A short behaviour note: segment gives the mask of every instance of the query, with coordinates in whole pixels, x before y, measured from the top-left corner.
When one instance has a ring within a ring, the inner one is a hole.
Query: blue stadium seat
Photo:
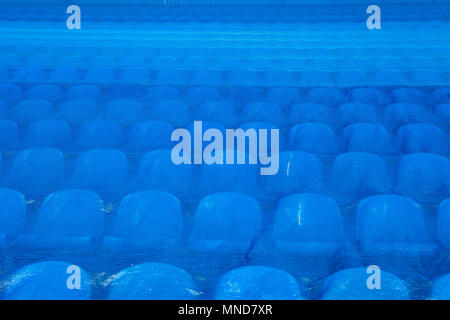
[[[61,83],[65,83],[72,84],[77,82],[80,78],[80,73],[78,69],[77,68],[67,67],[58,67],[53,70],[49,78],[50,82]]]
[[[150,70],[142,68],[127,68],[122,71],[121,76],[119,81],[125,83],[139,84],[144,85],[149,84],[151,77],[151,75]]]
[[[314,155],[297,151],[287,151],[279,153],[279,169],[278,174],[270,176],[264,176],[260,177],[261,184],[259,188],[263,190],[265,200],[273,198],[275,199],[290,194],[302,192],[319,192],[322,187],[322,176],[321,163]]]
[[[81,56],[77,55],[66,55],[68,56],[64,56],[60,57],[59,62],[58,60],[58,65],[62,67],[82,67],[84,64],[83,58]]]
[[[80,150],[96,148],[112,148],[116,147],[120,145],[122,141],[122,129],[120,125],[114,122],[105,120],[92,120],[84,123],[76,133],[74,137],[75,141],[67,147],[72,150]]]
[[[0,150],[11,150],[17,148],[18,138],[18,127],[16,123],[12,121],[8,120],[0,119]]]
[[[405,103],[421,105],[434,105],[436,101],[435,100],[433,95],[424,92],[418,89],[412,88],[399,88],[392,91],[391,94],[397,103]]]
[[[114,149],[91,149],[78,156],[75,167],[75,171],[72,178],[71,187],[91,190],[103,195],[106,194],[116,196],[123,187],[126,181],[128,168],[127,163],[127,159],[123,153]]]
[[[27,91],[26,95],[28,99],[41,99],[51,101],[53,101],[61,99],[63,95],[59,86],[51,84],[39,84],[41,85],[36,85],[31,88]]]
[[[436,153],[445,154],[448,149],[448,139],[441,129],[431,124],[416,123],[405,125],[399,128],[397,135],[397,144],[400,151],[406,153],[417,153],[421,152],[428,153]]]
[[[397,186],[400,193],[415,199],[423,201],[430,200],[435,200],[449,195],[450,189],[450,165],[448,161],[445,157],[435,154],[419,153],[415,153],[404,156],[399,162],[397,172]]]
[[[380,91],[376,89],[372,88],[358,88],[350,91],[348,95],[348,102],[355,102],[362,103],[373,106],[384,106],[390,103],[391,101],[387,96]]]
[[[437,105],[435,108],[435,113],[438,118],[441,119],[442,123],[446,126],[444,127],[450,128],[450,103],[445,103],[443,104]]]
[[[166,86],[156,86],[148,89],[148,90],[146,98],[149,102],[166,101],[180,100],[181,96],[178,89],[176,87]]]
[[[384,110],[384,122],[386,126],[390,128],[395,129],[405,124],[419,122],[424,123],[431,122],[430,115],[420,106],[415,104],[401,103],[397,103],[386,106]]]
[[[440,277],[434,282],[431,294],[431,299],[438,300],[450,300],[450,274],[447,274]]]
[[[375,110],[372,106],[361,103],[347,103],[349,104],[344,104],[339,107],[336,120],[341,126],[345,126],[356,123],[377,123],[377,115]]]
[[[200,168],[200,172],[198,178],[197,194],[195,196],[200,197],[217,192],[225,192],[227,191],[240,192],[256,196],[257,192],[257,181],[260,167],[255,164],[249,164],[249,155],[235,150],[234,155],[234,164],[226,164],[227,151],[223,153],[223,164],[203,164]],[[238,164],[237,161],[238,157],[245,157],[245,164]]]
[[[11,108],[10,113],[10,118],[16,122],[21,125],[28,125],[33,122],[41,120],[50,119],[52,111],[52,106],[50,102],[46,100],[36,99],[28,99],[21,101]]]
[[[177,240],[181,237],[182,221],[182,212],[179,200],[172,195],[158,191],[149,190],[133,193],[128,195],[123,198],[118,208],[113,229],[111,233],[104,239],[104,248],[110,252],[120,252],[121,256],[128,256],[132,254],[136,251],[142,255],[156,254],[173,249]]]
[[[167,192],[175,195],[180,198],[189,198],[192,191],[193,180],[192,165],[184,164],[177,165],[172,162],[171,155],[171,150],[167,149],[159,149],[146,153],[142,158],[139,165],[137,177],[140,188],[145,189],[152,189]]]
[[[60,106],[53,116],[56,119],[64,121],[71,125],[79,126],[86,122],[95,118],[99,112],[98,106],[91,100],[76,99],[74,100],[69,100]]]
[[[344,130],[343,137],[343,147],[346,152],[354,152],[352,151],[366,152],[384,155],[390,154],[393,152],[391,138],[387,130],[383,127],[381,125],[369,123],[360,123],[347,126]]]
[[[76,100],[81,99],[94,100],[100,98],[101,94],[101,93],[100,89],[95,85],[83,84],[82,85],[78,85],[71,87],[67,94],[67,98]]]
[[[8,187],[19,190],[26,194],[37,195],[46,194],[60,188],[64,177],[64,158],[61,152],[54,149],[28,149],[22,151],[15,156],[7,177],[5,182]]]
[[[114,82],[114,72],[112,69],[106,68],[89,68],[85,76],[85,82],[95,84],[109,84]]]
[[[144,153],[152,150],[159,149],[170,148],[173,143],[171,141],[171,135],[174,130],[173,126],[166,122],[158,121],[144,121],[146,122],[141,122],[134,125],[129,134],[125,145],[123,149],[127,152],[134,153]]]
[[[25,197],[20,193],[11,189],[0,189],[0,253],[2,253],[11,240],[12,240],[22,232],[25,224],[25,218],[26,208]]]
[[[436,103],[442,104],[446,103],[450,103],[450,87],[444,87],[446,88],[441,88],[434,90],[432,94],[433,94],[434,98],[436,101]]]
[[[268,91],[267,96],[267,101],[271,103],[276,104],[280,106],[282,110],[289,110],[292,105],[306,101],[301,95],[297,89],[291,88],[273,88]]]
[[[104,214],[102,199],[96,194],[90,191],[74,189],[67,189],[51,193],[45,198],[37,214],[37,220],[33,227],[29,232],[22,234],[14,244],[15,252],[19,254],[28,253],[29,255],[42,253],[46,254],[46,257],[55,255],[60,256],[69,253],[80,255],[90,252],[92,253],[92,246],[95,240],[100,238],[103,232]]]
[[[187,85],[189,84],[187,80],[187,73],[188,71],[176,69],[171,69],[163,70],[165,69],[161,70],[157,70],[155,76],[154,76],[152,84],[160,86],[170,86],[175,85],[175,86],[179,85],[180,86]]]
[[[22,99],[22,90],[20,86],[16,84],[4,83],[6,84],[0,84],[0,100],[9,102],[10,101],[17,101],[21,99]]]
[[[227,128],[235,128],[238,122],[238,118],[234,109],[232,105],[225,102],[211,101],[199,105],[195,105],[193,109],[193,119],[196,120],[210,121],[217,122],[223,124]]]
[[[303,300],[301,289],[295,278],[288,273],[284,271],[270,267],[262,266],[246,266],[229,271],[220,278],[215,290],[215,294],[214,298],[218,300]]]
[[[231,87],[229,95],[231,96],[234,103],[238,108],[237,110],[240,110],[252,102],[259,101],[264,101],[265,95],[263,90],[259,88],[251,87]]]
[[[341,214],[339,208],[334,200],[322,195],[309,193],[291,195],[283,198],[279,201],[274,214],[274,219],[271,237],[276,243],[276,252],[281,255],[282,262],[288,265],[291,260],[291,268],[294,263],[296,267],[295,272],[313,280],[320,278],[332,271],[337,261],[335,260],[339,255],[343,249],[345,244],[345,239]]]
[[[312,103],[316,103],[330,107],[335,107],[344,103],[345,101],[345,97],[338,89],[332,88],[316,88],[309,91],[307,97],[308,101]]]
[[[302,103],[293,105],[289,114],[288,118],[288,122],[292,125],[308,122],[314,122],[325,123],[325,124],[330,122],[329,109],[325,106],[321,104],[311,103]]]
[[[441,244],[448,250],[450,250],[450,235],[448,231],[449,230],[450,222],[450,198],[445,199],[447,200],[442,201],[442,202],[439,207],[437,214],[437,230],[438,238]]]
[[[127,126],[131,126],[142,119],[143,115],[143,106],[139,102],[132,100],[118,100],[109,104],[109,105],[102,115],[102,119],[114,121],[122,125]]]
[[[315,123],[302,123],[304,124],[299,124],[292,127],[289,133],[289,142],[292,147],[300,151],[321,154],[333,154],[336,150],[336,139],[333,130],[325,124]]]
[[[241,122],[266,122],[274,124],[280,128],[284,128],[285,122],[284,116],[282,111],[279,105],[273,103],[263,102],[255,102],[249,104],[242,110],[240,114],[240,118]]]
[[[159,101],[154,104],[150,109],[147,116],[149,120],[156,120],[168,122],[176,128],[180,128],[185,126],[190,120],[190,112],[188,106],[182,101],[169,100],[167,101]]]
[[[46,79],[45,74],[43,69],[39,67],[35,67],[21,66],[23,67],[18,68],[11,79],[15,82],[24,83],[40,83],[45,82]]]
[[[250,247],[252,242],[261,230],[262,224],[262,219],[260,209],[257,202],[253,198],[243,194],[230,192],[212,194],[202,199],[196,210],[194,226],[189,241],[189,245],[192,251],[208,255],[219,255],[226,252],[230,259],[232,254],[243,255]]]
[[[389,194],[385,195],[377,195],[366,198],[359,203],[356,215],[356,237],[361,255],[364,263],[378,265],[382,270],[395,271],[401,274],[407,273],[407,277],[414,277],[413,270],[419,273],[426,273],[437,248],[430,238],[426,229],[423,212],[413,200],[399,195]]]
[[[351,152],[338,155],[334,162],[332,174],[332,181],[335,191],[340,195],[346,198],[345,201],[352,201],[356,198],[366,197],[366,196],[379,193],[388,193],[391,189],[391,184],[385,164],[382,158],[373,154],[361,152]]]
[[[72,274],[75,275],[73,267],[70,263],[58,261],[46,261],[25,266],[13,274],[9,280],[5,292],[5,300],[87,300],[91,299],[91,291],[90,278],[87,272],[82,269],[79,270],[80,281],[79,288],[74,288],[67,286],[70,284],[75,286],[75,282],[71,283],[69,278]]]
[[[219,101],[221,97],[219,92],[217,88],[213,87],[195,87],[188,89],[188,90],[185,95],[185,99],[187,103],[193,106],[197,106],[206,102],[217,101]]]
[[[59,120],[42,120],[37,122],[32,123],[26,130],[25,136],[23,139],[23,143],[26,148],[51,147],[57,147],[68,141],[67,140],[70,134],[70,128],[67,123]]]
[[[410,298],[408,288],[404,282],[394,275],[383,270],[380,271],[381,287],[380,289],[369,289],[367,283],[371,273],[367,273],[367,269],[363,268],[352,268],[339,271],[328,277],[323,287],[321,299],[326,300],[409,300]]]
[[[120,82],[110,86],[109,86],[104,95],[105,99],[112,100],[140,100],[144,98],[146,94],[145,88],[139,84],[127,83],[121,83]]]
[[[244,123],[239,127],[245,131],[249,129],[254,129],[258,135],[258,140],[259,138],[260,130],[267,130],[267,151],[268,155],[272,155],[272,142],[271,138],[272,130],[279,129],[278,133],[279,137],[278,142],[278,147],[279,151],[284,149],[287,143],[284,135],[282,130],[274,124],[265,122],[247,122],[249,123]],[[258,152],[259,154],[264,151],[258,146]],[[245,152],[249,152],[248,144],[246,146]]]
[[[109,292],[108,299],[113,300],[193,300],[198,298],[201,294],[198,289],[190,274],[181,269],[168,264],[156,263],[146,263],[130,267],[121,271],[113,276],[111,284],[109,286]]]

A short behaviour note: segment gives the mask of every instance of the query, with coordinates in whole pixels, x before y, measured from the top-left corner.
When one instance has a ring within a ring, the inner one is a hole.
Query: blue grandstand
[[[370,30],[366,27],[368,0],[107,0],[0,0],[0,299],[218,299],[222,300],[395,299],[450,299],[450,0],[380,0],[381,29]],[[267,147],[260,144],[254,154],[250,144],[241,150],[226,149],[209,154],[197,149],[197,121],[202,121],[202,129],[226,136],[228,129],[254,130],[259,133],[279,129],[278,140],[269,135]],[[186,155],[193,163],[174,163],[172,134],[184,127],[192,147]],[[252,161],[264,160],[264,146],[271,155],[279,149],[276,175],[264,175]],[[81,7],[81,29],[68,29],[66,8],[73,3]],[[372,270],[379,270],[382,280],[371,282]]]

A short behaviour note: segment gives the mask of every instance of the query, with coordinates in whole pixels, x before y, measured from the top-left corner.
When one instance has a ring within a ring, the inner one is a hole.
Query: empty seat
[[[22,151],[16,155],[10,168],[6,183],[11,188],[19,190],[27,194],[45,194],[60,188],[64,177],[64,158],[60,151],[53,149],[28,149]]]
[[[186,164],[177,165],[172,161],[171,154],[171,150],[165,149],[159,149],[146,153],[142,158],[139,165],[137,177],[139,186],[144,189],[151,189],[163,191],[177,195],[178,197],[189,198],[192,191],[193,178],[192,175],[192,165]]]
[[[251,103],[244,108],[240,114],[240,118],[242,122],[266,122],[274,124],[280,128],[284,128],[285,122],[284,116],[281,109],[279,105],[273,103],[261,102],[255,102]]]
[[[431,298],[437,300],[450,300],[450,274],[447,274],[440,277],[434,282],[431,294]]]
[[[391,94],[396,102],[403,103],[407,103],[419,105],[434,105],[435,101],[434,96],[428,93],[426,93],[418,89],[412,88],[399,88],[392,91]]]
[[[128,256],[134,252],[144,255],[161,253],[174,247],[181,235],[182,221],[182,212],[179,200],[174,196],[164,192],[148,190],[130,194],[123,198],[117,210],[114,226],[111,233],[104,240],[104,247],[110,251],[120,252],[122,256]]]
[[[363,123],[361,122],[370,123],[377,123],[377,117],[375,109],[371,106],[366,104],[360,103],[347,103],[349,104],[344,104],[339,107],[337,115],[337,121],[341,126],[345,126],[356,123]]]
[[[75,141],[71,144],[68,145],[68,149],[79,150],[95,148],[111,148],[116,147],[121,144],[122,140],[122,129],[120,125],[114,122],[105,120],[95,120],[84,123],[77,132],[74,137]]]
[[[12,240],[22,232],[25,224],[25,216],[26,208],[25,197],[20,193],[14,190],[8,189],[0,189],[0,252],[2,252],[9,243]]]
[[[168,264],[156,263],[146,263],[127,268],[112,276],[112,281],[109,287],[109,292],[108,299],[115,300],[189,300],[197,299],[201,294],[198,289],[190,274],[181,269]]]
[[[80,78],[80,73],[78,69],[77,68],[67,67],[58,67],[60,68],[55,68],[52,72],[49,78],[50,82],[63,83],[76,83]]]
[[[444,87],[446,88],[441,88],[434,90],[432,94],[433,94],[434,98],[437,101],[435,102],[441,104],[446,103],[450,103],[450,87]]]
[[[106,68],[89,68],[85,76],[85,82],[98,84],[96,83],[106,84],[113,83],[114,81],[114,72],[112,69]]]
[[[95,85],[92,85],[85,84],[81,85],[78,85],[71,87],[67,94],[67,98],[72,99],[90,99],[94,100],[99,98],[101,96],[101,92],[99,88]]]
[[[330,123],[329,110],[326,106],[320,104],[312,103],[302,103],[293,105],[290,111],[288,118],[288,122],[292,125],[308,122]]]
[[[130,126],[141,120],[143,116],[143,109],[142,104],[138,102],[133,100],[119,100],[111,103],[109,105],[102,115],[103,119],[107,120],[111,120],[116,122],[122,125]]]
[[[125,83],[139,84],[144,85],[149,84],[151,77],[151,75],[150,70],[142,68],[127,68],[122,71],[120,80],[118,81]]]
[[[343,134],[343,147],[346,152],[351,152],[355,151],[362,152],[366,152],[384,155],[390,154],[393,152],[390,135],[385,128],[378,124],[364,123],[359,123],[357,124],[353,124],[346,127]]]
[[[419,122],[431,122],[429,114],[420,106],[415,104],[401,103],[397,103],[386,106],[384,112],[384,123],[390,128],[395,129],[405,124]]]
[[[385,106],[392,101],[384,94],[380,91],[376,89],[372,88],[357,88],[350,91],[348,95],[348,102],[356,102],[374,106]]]
[[[274,219],[271,236],[276,243],[276,251],[281,255],[281,259],[285,265],[289,266],[289,262],[295,263],[296,268],[295,272],[313,280],[322,277],[332,271],[333,265],[337,263],[337,258],[343,249],[345,242],[345,238],[343,230],[343,224],[339,208],[333,199],[327,197],[322,195],[310,193],[296,194],[285,197],[280,200],[276,208],[274,215]]]
[[[17,101],[21,99],[22,97],[22,90],[20,86],[16,84],[4,83],[6,84],[0,84],[0,100],[5,101]]]
[[[247,266],[232,270],[221,276],[215,290],[215,294],[214,298],[218,300],[299,300],[303,299],[300,287],[295,278],[285,271],[265,266]]]
[[[400,127],[397,134],[397,144],[401,152],[408,153],[416,153],[420,152],[431,153],[445,153],[448,149],[447,140],[443,131],[435,126],[430,124],[417,123],[413,124],[410,124]]]
[[[261,88],[249,87],[232,87],[229,94],[232,98],[232,100],[239,110],[243,108],[249,104],[250,103],[256,101],[263,101],[264,97],[264,92]]]
[[[345,97],[339,90],[332,88],[316,88],[309,91],[307,97],[308,101],[314,103],[324,105],[330,107],[334,107],[343,104],[345,101]]]
[[[91,293],[90,278],[87,272],[77,266],[65,262],[57,261],[46,261],[25,266],[21,269],[15,272],[8,281],[5,292],[5,300],[87,300],[91,299]],[[69,278],[74,275],[73,281]]]
[[[332,129],[325,124],[315,123],[305,123],[296,125],[290,130],[289,135],[289,142],[292,147],[300,151],[322,154],[333,154],[336,150],[336,141],[334,133]]]
[[[224,102],[219,102],[211,101],[193,107],[193,119],[198,120],[218,122],[222,124],[227,128],[234,128],[238,122],[238,118],[234,109],[232,105],[228,103]]]
[[[156,120],[168,122],[176,128],[184,127],[190,120],[190,112],[188,106],[184,103],[180,101],[159,101],[154,104],[150,109],[147,117],[151,120]]]
[[[32,123],[26,130],[25,136],[23,140],[23,144],[28,148],[47,147],[56,147],[60,146],[67,141],[70,133],[70,128],[67,123],[59,120],[43,120],[36,122]]]
[[[127,159],[123,153],[117,150],[111,149],[93,149],[83,152],[77,159],[74,174],[72,178],[72,186],[78,188],[91,190],[101,194],[110,194],[114,195],[122,188],[126,181],[127,177]]]
[[[36,85],[29,89],[26,94],[27,98],[32,99],[41,99],[51,101],[53,101],[61,99],[63,95],[59,86],[50,84],[39,84],[41,85]]]
[[[86,122],[94,119],[99,112],[99,108],[93,101],[89,100],[79,99],[70,100],[61,105],[55,113],[53,117],[60,120],[64,121],[72,125],[77,126],[81,125]]]
[[[284,110],[289,110],[292,105],[305,101],[305,98],[301,96],[297,90],[293,88],[274,88],[269,90],[267,94],[267,101],[278,105]]]
[[[295,151],[287,151],[279,153],[279,170],[276,175],[260,177],[261,184],[260,187],[264,193],[264,199],[276,198],[290,194],[302,192],[318,192],[322,187],[322,173],[320,161],[312,154]]]
[[[104,95],[104,98],[108,100],[140,100],[144,98],[146,93],[145,88],[139,84],[127,83],[118,83],[113,85],[109,86]]]
[[[84,62],[82,57],[78,55],[66,55],[68,56],[63,56],[59,59],[58,64],[59,66],[64,67],[80,67],[84,65]]]
[[[449,128],[450,126],[450,103],[444,103],[446,104],[441,104],[436,106],[435,109],[435,113],[436,115],[447,128]]]
[[[103,232],[104,215],[103,206],[103,202],[97,194],[86,190],[68,189],[55,192],[48,195],[43,202],[37,214],[37,220],[33,227],[29,232],[22,234],[14,244],[16,252],[25,252],[38,254],[42,253],[49,255],[63,256],[68,253],[86,254],[88,252],[92,252],[92,245],[96,239],[99,239]]]
[[[397,176],[397,186],[400,193],[418,200],[435,200],[449,195],[450,189],[450,165],[448,161],[445,157],[435,154],[419,153],[415,153],[404,156],[400,161],[398,165]]]
[[[437,214],[437,228],[438,238],[441,244],[445,246],[449,251],[450,249],[450,235],[448,231],[450,226],[450,198],[446,199],[447,200],[442,201],[439,207]]]
[[[369,289],[368,280],[371,275],[371,272],[367,272],[367,268],[352,268],[339,271],[328,277],[323,287],[321,299],[326,300],[409,300],[409,292],[405,283],[393,274],[380,270],[380,288]]]
[[[213,254],[226,253],[230,254],[229,259],[233,254],[242,255],[249,249],[252,242],[261,230],[262,220],[260,209],[257,202],[253,198],[243,194],[237,193],[226,192],[224,193],[217,193],[203,198],[196,209],[194,225],[189,241],[190,248],[196,252],[210,255]]]
[[[40,83],[45,82],[46,78],[43,69],[39,67],[30,67],[24,66],[26,67],[21,67],[17,69],[12,78],[13,82],[26,83]]]
[[[176,87],[164,86],[156,86],[148,89],[146,99],[151,102],[164,101],[169,101],[178,100],[182,97],[181,96],[177,88]]]
[[[212,101],[216,101],[220,100],[220,94],[217,88],[213,87],[193,87],[188,90],[185,95],[185,99],[188,104],[193,106],[197,106],[203,103]]]
[[[176,69],[169,69],[165,70],[163,69],[161,70],[157,70],[153,79],[152,83],[156,85],[170,86],[175,85],[175,86],[180,85],[180,86],[187,85],[189,84],[187,80],[187,74],[189,71],[182,70]]]
[[[400,274],[411,272],[407,277],[413,277],[413,270],[419,273],[425,273],[430,266],[431,258],[435,253],[437,246],[431,240],[426,229],[423,213],[419,206],[412,199],[397,195],[389,194],[385,195],[377,195],[366,198],[359,203],[356,215],[356,237],[362,258],[364,263],[379,265],[381,269],[396,271]]]
[[[11,108],[10,113],[10,118],[15,121],[21,125],[28,125],[33,122],[41,120],[50,119],[52,111],[52,106],[50,102],[46,100],[36,99],[30,99],[26,100],[23,100]]]
[[[350,152],[339,155],[334,162],[332,174],[332,181],[335,191],[346,198],[345,201],[352,201],[357,198],[364,197],[372,194],[383,193],[389,193],[391,185],[383,159],[377,155],[361,152]]]
[[[171,135],[174,130],[173,126],[166,122],[158,121],[144,121],[136,124],[131,130],[128,136],[124,149],[126,152],[137,153],[144,153],[152,150],[159,149],[170,148],[172,144],[171,139]]]
[[[18,140],[18,127],[16,123],[12,121],[8,120],[0,119],[0,149],[4,150],[8,150],[15,149],[19,146],[17,146]]]

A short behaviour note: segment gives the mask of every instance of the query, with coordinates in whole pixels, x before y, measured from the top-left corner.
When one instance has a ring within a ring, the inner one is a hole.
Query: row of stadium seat
[[[157,300],[168,299],[188,300],[204,299],[205,293],[200,291],[193,277],[186,271],[172,265],[161,263],[145,263],[127,268],[111,276],[107,286],[107,298],[113,300],[141,300],[148,299]],[[255,266],[246,266],[234,269],[221,276],[213,293],[213,298],[221,300],[305,300],[304,290],[292,275],[282,270],[270,267],[257,265]],[[6,289],[5,299],[19,300],[28,299],[58,299],[65,300],[92,299],[93,290],[89,273],[82,269],[79,270],[80,279],[79,288],[68,289],[67,281],[68,275],[66,271],[73,265],[60,261],[49,261],[29,265],[19,270],[13,275]],[[381,289],[368,289],[366,282],[368,276],[364,268],[350,268],[335,273],[329,276],[322,288],[321,299],[328,300],[360,299],[365,300],[410,300],[410,294],[405,283],[393,274],[386,272],[382,272],[383,284]],[[429,298],[443,300],[450,298],[450,274],[439,277],[435,280]]]
[[[55,147],[68,152],[76,152],[94,148],[120,148],[129,153],[139,153],[162,148],[170,148],[175,145],[170,139],[175,128],[186,127],[194,137],[193,122],[189,123],[187,106],[180,102],[164,102],[157,104],[149,116],[153,121],[140,121],[138,114],[142,115],[142,106],[136,102],[126,101],[113,102],[100,118],[116,120],[92,120],[94,107],[92,102],[84,102],[75,101],[65,104],[53,117],[70,121],[72,125],[83,124],[78,128],[71,129],[68,123],[60,120],[38,120],[52,117],[45,107],[49,105],[36,100],[28,101],[37,103],[20,104],[24,109],[13,112],[19,124],[28,126],[19,128],[14,121],[0,119],[0,150],[13,151],[30,148]],[[310,104],[294,106],[295,122],[300,124],[293,125],[286,136],[281,130],[278,149],[282,151],[291,149],[323,155],[334,155],[341,152],[368,152],[383,155],[395,155],[421,152],[448,155],[450,151],[448,134],[435,125],[424,123],[411,123],[399,127],[394,137],[381,125],[374,123],[358,123],[347,125],[338,135],[326,124],[304,121],[325,119],[326,113],[320,113],[321,108],[312,109]],[[229,105],[221,103],[209,103],[202,105],[203,109],[197,112],[196,120],[204,120],[203,131],[212,128],[220,130],[225,137],[226,128],[234,128],[238,118]],[[267,129],[270,137],[270,130],[280,128],[273,124],[277,119],[270,117],[270,104],[259,104],[258,106],[250,105],[242,113],[240,119],[245,122],[239,127],[244,130],[253,129]],[[358,116],[358,112],[349,113],[339,119],[352,120]],[[353,110],[354,105],[345,105],[346,109]],[[272,120],[272,123],[247,121],[259,121]],[[362,117],[366,117],[368,113],[361,113]],[[387,118],[393,123],[393,116]]]
[[[129,194],[122,199],[116,210],[106,209],[99,195],[90,191],[79,189],[66,189],[54,192],[47,196],[33,217],[34,221],[24,232],[26,208],[25,197],[17,191],[10,189],[0,189],[1,221],[1,251],[10,250],[15,254],[27,251],[29,256],[43,252],[49,255],[62,252],[81,256],[100,246],[110,260],[115,253],[122,258],[136,254],[159,257],[165,254],[176,255],[174,248],[182,237],[183,215],[181,204],[175,196],[161,191],[145,190]],[[249,256],[257,261],[266,259],[265,263],[272,263],[274,254],[306,263],[297,263],[295,267],[305,273],[314,274],[326,273],[336,267],[330,262],[352,254],[346,251],[348,240],[344,232],[343,219],[337,203],[329,197],[314,193],[292,194],[281,199],[270,217],[263,216],[258,202],[250,196],[232,192],[210,194],[202,199],[196,209],[194,223],[187,242],[189,254],[201,254],[211,258],[223,255],[228,258]],[[431,238],[425,222],[425,215],[417,203],[407,197],[391,194],[369,196],[359,202],[355,215],[355,242],[362,261],[377,262],[391,268],[399,258],[412,269],[435,263],[431,258],[443,247],[450,251],[450,238],[447,231],[450,226],[450,199],[443,200],[436,212],[436,242]],[[113,226],[104,231],[104,222],[108,215],[113,215]],[[318,264],[317,268],[308,268],[313,264]],[[268,238],[274,242],[261,241]],[[267,224],[270,230],[263,231]]]
[[[107,287],[107,299],[116,300],[142,300],[146,299],[157,300],[167,299],[188,300],[204,299],[205,293],[200,291],[193,277],[186,271],[172,265],[161,263],[143,263],[122,270],[110,276]],[[304,290],[292,275],[282,270],[270,267],[256,265],[242,267],[234,269],[221,276],[214,290],[213,297],[219,300],[305,300]],[[68,290],[66,270],[73,270],[71,264],[60,261],[47,261],[29,265],[19,270],[12,277],[6,288],[5,299],[11,300],[36,299],[51,299],[66,300],[91,299],[94,291],[89,273],[82,269],[79,270],[80,281],[79,286]],[[382,272],[383,284],[381,289],[368,289],[366,282],[368,276],[364,268],[351,268],[334,273],[327,278],[322,290],[321,299],[328,300],[360,299],[365,300],[410,300],[410,294],[405,283],[393,274],[386,272]],[[435,280],[429,298],[441,300],[450,298],[450,273]]]
[[[385,163],[393,164],[374,154],[355,152],[341,154],[335,159],[330,179],[323,179],[321,162],[312,154],[295,151],[281,152],[279,156],[279,173],[273,176],[259,176],[259,166],[250,164],[230,164],[176,165],[171,161],[171,149],[159,149],[145,153],[141,158],[131,157],[127,158],[123,152],[113,149],[91,149],[83,152],[76,159],[69,155],[64,156],[61,152],[55,149],[25,149],[13,157],[4,157],[3,176],[1,185],[22,191],[28,195],[43,195],[63,187],[85,188],[104,194],[118,195],[120,191],[140,189],[155,189],[170,192],[184,199],[219,191],[238,191],[257,196],[262,193],[266,199],[295,192],[316,191],[327,191],[323,181],[331,180],[332,190],[339,194],[356,196],[395,191],[421,201],[435,201],[450,194],[450,164],[447,158],[440,155],[425,153],[416,153],[404,156],[399,161],[394,175]]]
[[[328,88],[317,88],[307,89],[283,87],[264,88],[258,87],[241,87],[225,88],[210,86],[189,87],[165,86],[154,86],[149,88],[137,85],[118,84],[104,88],[98,85],[88,84],[70,86],[67,91],[60,86],[53,84],[39,84],[26,88],[26,84],[0,83],[0,100],[8,102],[17,102],[24,99],[44,99],[52,102],[72,99],[107,100],[124,98],[143,100],[153,102],[172,100],[181,100],[190,105],[204,102],[219,101],[228,102],[242,106],[254,102],[261,101],[279,104],[284,109],[294,104],[303,103],[311,103],[322,104],[328,107],[335,107],[347,103],[361,103],[370,105],[374,107],[398,103],[406,103],[427,106],[450,103],[450,87],[441,87],[430,91],[417,88],[358,88],[348,89]]]
[[[57,68],[53,70],[44,69],[39,67],[22,67],[17,69],[0,68],[0,82],[47,83],[57,83],[68,84],[87,83],[104,84],[123,83],[147,85],[177,85],[181,86],[196,85],[229,86],[296,86],[303,87],[320,86],[341,87],[390,85],[391,86],[423,86],[450,85],[450,71],[442,70],[420,70],[409,72],[388,69],[372,72],[362,71],[358,69],[342,71],[313,70],[307,71],[283,70],[260,71],[254,70],[232,70],[228,71],[207,69],[201,70],[196,69],[186,70],[179,69],[151,70],[144,68],[132,68],[122,70],[107,68],[95,68],[82,70],[75,68]]]

